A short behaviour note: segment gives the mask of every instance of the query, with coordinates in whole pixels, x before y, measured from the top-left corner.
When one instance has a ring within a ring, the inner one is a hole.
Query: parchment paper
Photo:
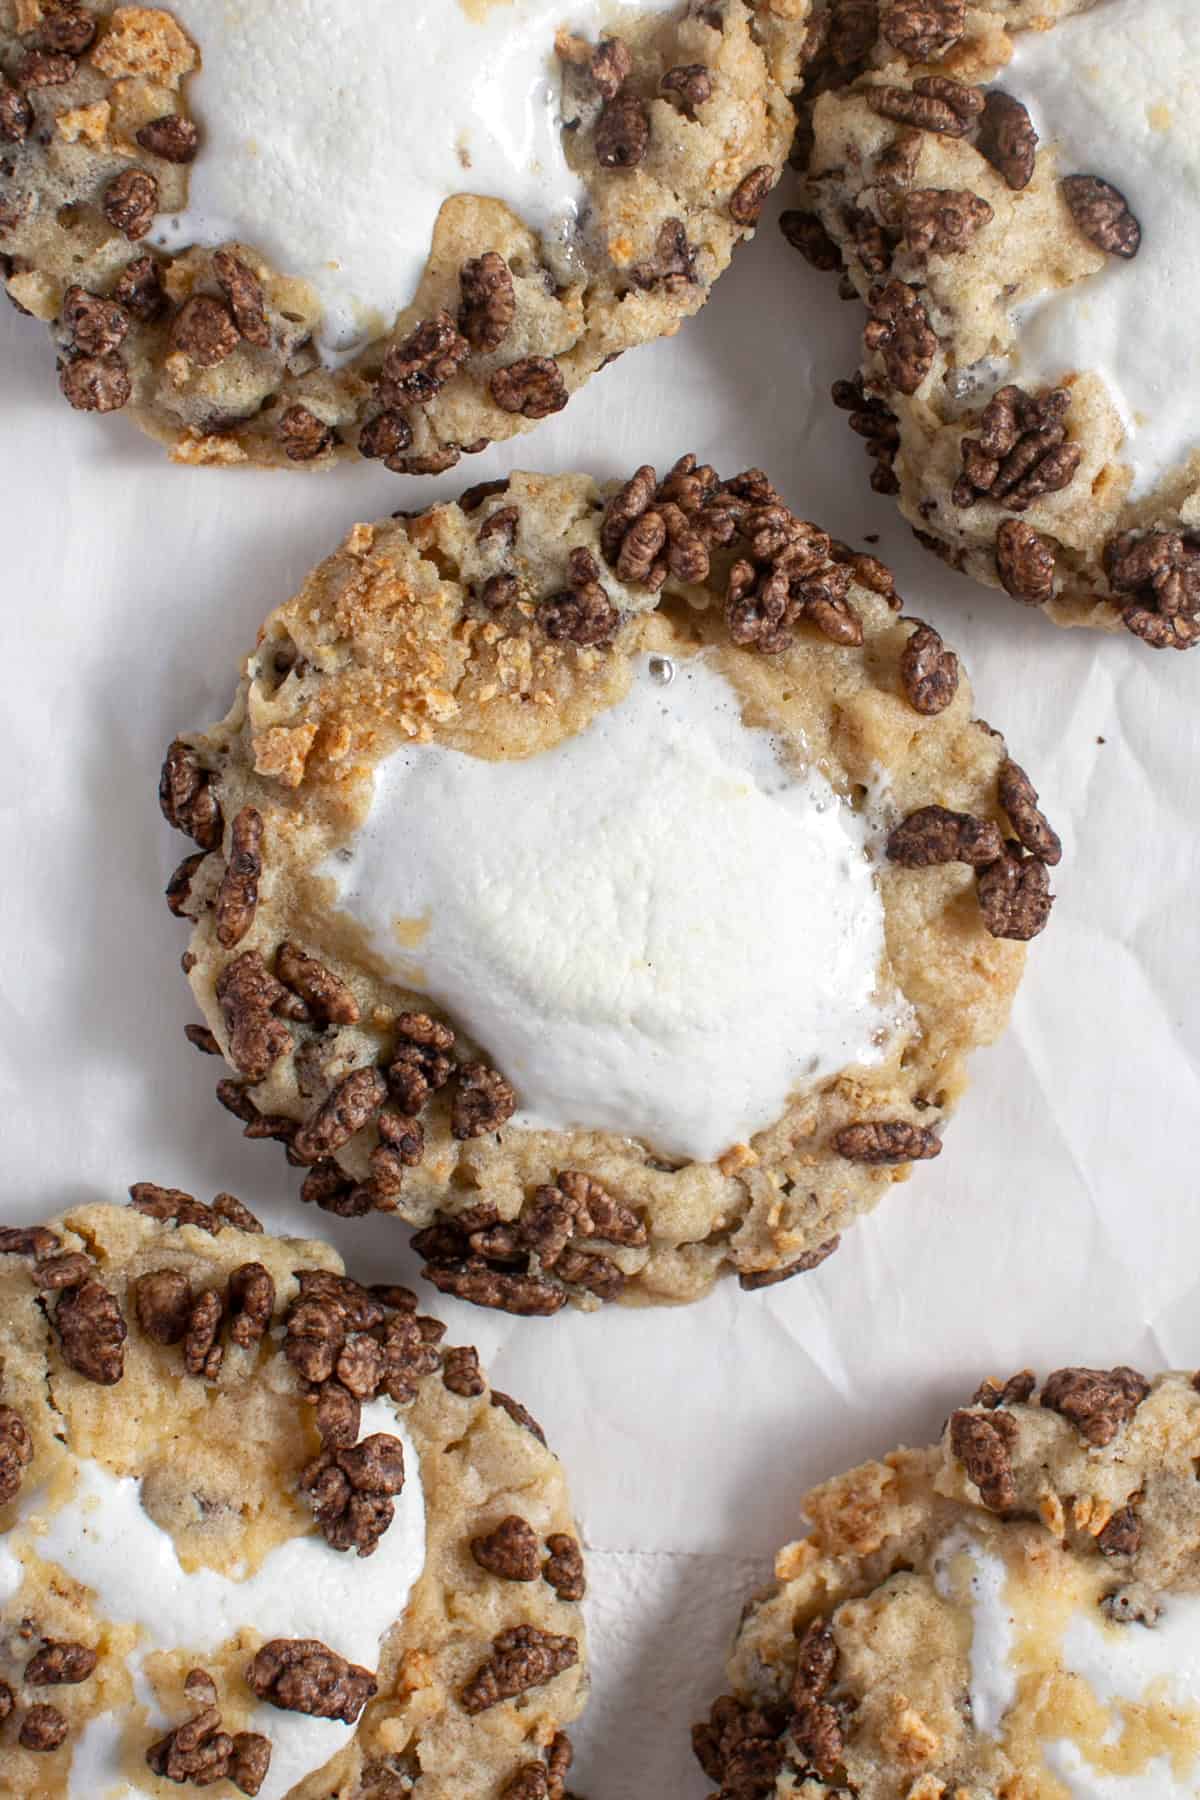
[[[861,316],[787,248],[769,217],[699,318],[669,342],[627,356],[531,437],[473,459],[439,482],[402,481],[371,465],[322,476],[175,470],[125,422],[72,415],[54,390],[51,347],[36,324],[0,316],[0,509],[3,515],[0,794],[6,842],[0,897],[0,1072],[5,1221],[28,1222],[82,1199],[119,1198],[135,1178],[242,1195],[273,1229],[328,1233],[364,1279],[410,1272],[404,1233],[386,1220],[342,1223],[298,1206],[295,1176],[273,1146],[247,1144],[211,1096],[218,1072],[183,1041],[190,1000],[177,966],[185,938],[160,896],[181,844],[160,822],[153,793],[162,750],[173,732],[220,716],[259,621],[355,521],[422,504],[517,465],[620,475],[693,449],[726,472],[761,463],[798,509],[852,542],[876,533],[910,606],[936,623],[967,659],[981,714],[1003,728],[1066,842],[1052,926],[1036,944],[1008,1038],[976,1059],[974,1084],[938,1162],[895,1191],[818,1273],[755,1296],[728,1286],[695,1307],[516,1322],[439,1300],[456,1340],[477,1342],[497,1382],[530,1405],[568,1466],[589,1547],[595,1693],[571,1785],[593,1800],[696,1799],[708,1790],[687,1749],[687,1726],[720,1690],[722,1652],[744,1597],[800,1526],[798,1498],[809,1484],[901,1441],[924,1442],[983,1374],[1066,1362],[1194,1365],[1200,1361],[1197,1182],[1200,890],[1195,845],[1200,658],[1148,652],[1128,638],[1061,632],[1001,594],[975,588],[917,548],[891,504],[868,493],[865,456],[825,397],[832,377],[851,372]]]

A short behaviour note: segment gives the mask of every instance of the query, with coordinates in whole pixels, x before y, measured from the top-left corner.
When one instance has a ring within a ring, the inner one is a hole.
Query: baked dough
[[[44,1228],[0,1230],[0,1793],[12,1800],[59,1800],[78,1792],[169,1800],[183,1781],[232,1800],[237,1793],[287,1794],[289,1800],[499,1800],[503,1794],[561,1800],[570,1751],[565,1731],[586,1696],[582,1563],[562,1473],[529,1414],[488,1385],[474,1350],[448,1347],[405,1289],[359,1287],[327,1244],[265,1235],[241,1203],[220,1195],[210,1207],[181,1192],[140,1184],[130,1206],[79,1206]],[[376,1654],[347,1668],[335,1632],[360,1632],[364,1604],[384,1623]],[[329,1643],[269,1626],[293,1609],[330,1619]],[[289,1756],[314,1772],[290,1784],[278,1775]]]
[[[77,408],[126,411],[185,465],[319,467],[363,453],[402,473],[435,473],[560,409],[585,380],[623,351],[673,331],[700,306],[755,220],[788,152],[808,0],[719,0],[631,14],[624,38],[588,42],[560,35],[566,155],[587,196],[581,227],[567,247],[546,242],[502,201],[465,193],[448,198],[437,219],[427,267],[414,293],[396,293],[386,325],[357,355],[323,362],[313,347],[323,312],[314,288],[286,266],[272,267],[252,242],[163,253],[146,249],[153,224],[186,209],[190,163],[207,152],[188,113],[189,77],[204,54],[166,9],[59,0],[1,0],[0,30],[0,258],[13,302],[49,324],[58,350],[60,387]]]
[[[1195,1643],[1200,1624],[1200,1505],[1194,1468],[1200,1444],[1200,1396],[1188,1373],[1146,1378],[1125,1368],[1059,1370],[1039,1385],[1031,1372],[984,1384],[972,1402],[954,1412],[938,1445],[899,1450],[815,1488],[803,1502],[810,1532],[778,1553],[775,1585],[749,1602],[727,1663],[730,1689],[693,1733],[697,1756],[724,1799],[854,1795],[870,1800],[1066,1800],[1140,1792],[1166,1798],[1194,1793],[1200,1749]]]
[[[1200,466],[1183,397],[1192,393],[1190,334],[1173,294],[1186,288],[1191,232],[1174,228],[1172,207],[1189,220],[1195,82],[1187,83],[1191,16],[1163,0],[1166,59],[1118,51],[1124,31],[1140,46],[1156,28],[1155,9],[1115,0],[884,0],[879,6],[832,0],[815,14],[797,159],[803,164],[799,207],[782,220],[792,242],[869,307],[860,368],[833,390],[874,460],[873,487],[894,495],[921,542],[954,567],[1043,611],[1058,625],[1128,630],[1151,647],[1188,648],[1200,639]],[[1071,44],[1069,93],[1055,87],[1055,53]],[[1181,81],[1179,105],[1167,105],[1163,82]]]
[[[1058,842],[998,733],[974,719],[968,683],[937,633],[906,615],[887,570],[791,514],[759,470],[726,481],[686,457],[661,481],[650,468],[603,490],[587,477],[518,474],[418,516],[360,526],[265,623],[226,720],[175,741],[162,771],[165,815],[199,844],[171,879],[168,903],[194,926],[184,964],[205,1022],[192,1037],[233,1064],[218,1094],[251,1136],[278,1139],[307,1171],[301,1197],[348,1215],[383,1207],[416,1229],[429,1276],[447,1290],[507,1310],[549,1314],[571,1299],[691,1300],[727,1271],[752,1289],[817,1266],[852,1220],[940,1147],[940,1130],[964,1088],[967,1052],[999,1035],[1025,962],[1024,942],[1046,923]],[[636,662],[648,656],[678,660],[701,654],[733,685],[745,721],[765,728],[829,780],[838,807],[873,811],[884,828],[873,865],[886,923],[881,980],[903,1012],[882,1056],[799,1090],[772,1124],[707,1161],[667,1156],[619,1131],[523,1127],[496,1051],[418,988],[398,985],[317,870],[366,819],[375,765],[403,744],[435,744],[482,758],[536,758],[579,733],[629,692]]]

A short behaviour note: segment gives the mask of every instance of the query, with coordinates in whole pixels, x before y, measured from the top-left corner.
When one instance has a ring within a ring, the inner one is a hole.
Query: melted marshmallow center
[[[985,1548],[964,1529],[951,1534],[934,1558],[934,1583],[943,1598],[960,1600],[970,1608],[972,1627],[970,1656],[971,1678],[971,1715],[978,1730],[988,1736],[996,1736],[1017,1695],[1017,1678],[1013,1658],[1016,1625],[1006,1597],[1008,1570],[1003,1558]]]
[[[172,1538],[142,1508],[138,1480],[116,1476],[95,1460],[80,1457],[72,1496],[42,1523],[33,1496],[22,1509],[31,1518],[10,1532],[0,1570],[0,1603],[11,1598],[19,1615],[24,1551],[93,1591],[98,1616],[137,1627],[137,1644],[128,1662],[136,1698],[148,1711],[136,1764],[149,1743],[183,1719],[163,1714],[142,1665],[153,1651],[186,1650],[197,1666],[248,1629],[271,1638],[316,1638],[351,1662],[376,1670],[383,1638],[402,1615],[425,1561],[425,1511],[418,1455],[405,1428],[385,1401],[362,1407],[361,1437],[380,1432],[401,1438],[405,1453],[405,1485],[395,1500],[395,1516],[370,1559],[332,1550],[315,1530],[293,1538],[272,1550],[254,1573],[238,1581],[207,1568],[183,1569]],[[355,1729],[340,1722],[285,1711],[265,1703],[254,1706],[247,1728],[269,1737],[273,1754],[258,1800],[280,1800],[345,1746]],[[129,1725],[113,1713],[103,1713],[73,1737],[67,1800],[148,1800],[149,1789],[132,1784],[121,1774]]]
[[[1113,1717],[1113,1736],[1122,1731],[1123,1703],[1137,1706],[1154,1697],[1181,1713],[1195,1713],[1200,1704],[1200,1595],[1171,1595],[1162,1604],[1162,1613],[1154,1626],[1112,1624],[1099,1615],[1075,1613],[1063,1637],[1063,1667],[1081,1679]],[[1173,1756],[1166,1751],[1140,1769],[1108,1774],[1095,1769],[1068,1738],[1051,1741],[1046,1747],[1046,1759],[1074,1800],[1193,1800],[1200,1791],[1200,1758],[1187,1754]]]
[[[1039,1754],[1071,1800],[1196,1800],[1200,1784],[1200,1594],[1169,1594],[1160,1598],[1161,1613],[1154,1625],[1111,1622],[1100,1610],[1094,1584],[1060,1593],[1032,1560],[1027,1571],[989,1549],[965,1529],[948,1537],[933,1561],[937,1592],[970,1612],[970,1713],[981,1735],[1011,1743],[1024,1714],[1037,1707],[1044,1681],[1068,1682],[1054,1703],[1041,1702]]]
[[[1101,272],[1025,310],[1016,374],[1026,385],[1054,381],[1073,371],[1094,371],[1105,380],[1127,428],[1122,457],[1132,465],[1135,495],[1148,491],[1200,444],[1200,417],[1194,400],[1200,383],[1200,345],[1193,324],[1196,292],[1200,290],[1200,40],[1195,0],[1098,0],[1098,4],[1045,32],[1023,31],[1002,85],[1027,105],[1044,149],[1056,151],[1058,174],[1096,174],[1121,190],[1143,230],[1140,251],[1130,262],[1110,256]]]
[[[170,0],[171,10],[201,51],[202,67],[186,84],[187,103],[201,130],[201,150],[189,173],[189,205],[181,218],[161,221],[152,242],[171,251],[235,239],[255,247],[281,273],[305,278],[316,291],[325,313],[319,344],[327,356],[350,351],[390,328],[397,312],[410,302],[428,256],[433,225],[443,201],[460,192],[500,199],[548,239],[567,242],[584,196],[563,155],[555,33],[562,25],[593,39],[631,15],[677,3],[670,0]]]
[[[876,998],[885,937],[882,902],[867,853],[867,826],[818,773],[791,770],[768,732],[745,727],[736,691],[708,662],[698,657],[678,661],[668,685],[654,678],[658,659],[640,658],[628,695],[572,738],[532,758],[493,762],[433,745],[404,748],[378,765],[368,820],[322,870],[337,883],[339,904],[359,922],[395,980],[428,993],[465,1026],[517,1089],[520,1126],[603,1130],[636,1137],[664,1155],[708,1161],[778,1119],[794,1091],[852,1065],[878,1062],[894,1016]]]

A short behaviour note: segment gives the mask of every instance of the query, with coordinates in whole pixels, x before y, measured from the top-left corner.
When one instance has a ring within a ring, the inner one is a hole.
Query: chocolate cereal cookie
[[[169,9],[86,0],[0,0],[0,259],[12,301],[51,326],[63,398],[86,412],[126,411],[184,464],[322,466],[361,454],[403,474],[435,473],[559,410],[588,377],[630,347],[672,332],[699,307],[756,219],[788,151],[808,0],[552,0],[365,0],[349,23],[319,0],[266,0],[233,23],[222,0],[179,0]]]
[[[1200,1395],[1190,1374],[1165,1374],[1151,1382],[1132,1369],[1060,1368],[1039,1387],[1033,1373],[985,1383],[969,1404],[953,1413],[938,1445],[896,1452],[817,1487],[804,1502],[809,1534],[778,1554],[775,1585],[750,1603],[727,1663],[730,1688],[693,1732],[696,1754],[722,1800],[859,1796],[863,1800],[1114,1800],[1120,1795],[1184,1800],[1200,1784],[1200,1492],[1194,1471],[1200,1450]]]
[[[958,660],[933,628],[907,613],[887,570],[792,513],[760,470],[725,479],[687,455],[661,478],[647,465],[621,485],[520,473],[417,516],[361,526],[264,625],[227,719],[170,745],[160,780],[164,815],[195,844],[169,882],[168,904],[193,926],[184,964],[203,1017],[193,1041],[229,1062],[217,1095],[250,1136],[277,1139],[304,1174],[301,1197],[346,1216],[383,1208],[415,1228],[427,1275],[440,1289],[518,1313],[551,1314],[568,1301],[694,1299],[724,1270],[754,1289],[818,1266],[844,1227],[941,1146],[941,1128],[963,1088],[966,1052],[1002,1030],[1030,940],[1047,922],[1060,843],[999,734],[977,721]]]
[[[833,392],[873,458],[872,486],[895,495],[922,542],[954,566],[1067,624],[1127,629],[1149,646],[1187,649],[1200,640],[1200,432],[1193,404],[1196,368],[1187,296],[1200,276],[1193,203],[1200,166],[1200,59],[1191,0],[829,0],[814,18],[799,160],[805,164],[800,205],[782,221],[789,237],[817,266],[834,271],[867,308],[861,368]]]
[[[354,1282],[328,1245],[265,1235],[247,1208],[227,1194],[203,1204],[184,1192],[141,1183],[128,1206],[85,1205],[38,1229],[0,1228],[0,1792],[11,1800],[159,1800],[196,1789],[263,1800],[562,1800],[572,1750],[566,1732],[586,1694],[582,1559],[560,1468],[529,1413],[488,1384],[474,1349],[446,1347],[440,1322],[420,1316],[408,1289]]]

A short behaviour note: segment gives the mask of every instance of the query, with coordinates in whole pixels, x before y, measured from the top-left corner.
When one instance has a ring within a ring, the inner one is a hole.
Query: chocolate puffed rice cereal
[[[804,1500],[807,1534],[778,1552],[773,1585],[748,1602],[727,1662],[728,1688],[693,1732],[695,1754],[722,1799],[957,1800],[964,1796],[1183,1794],[1200,1752],[1200,1695],[1194,1650],[1200,1628],[1200,1502],[1194,1469],[1200,1410],[1196,1377],[1177,1373],[1147,1379],[1132,1369],[1061,1368],[1039,1385],[1032,1372],[985,1382],[970,1402],[954,1411],[937,1445],[896,1451],[817,1486]]]
[[[516,474],[421,514],[360,527],[266,623],[227,720],[169,746],[159,794],[165,816],[206,853],[169,887],[170,908],[193,923],[188,972],[206,1032],[232,1068],[217,1095],[251,1135],[281,1142],[304,1201],[346,1218],[384,1211],[412,1229],[426,1279],[442,1293],[529,1318],[621,1300],[689,1300],[730,1272],[750,1291],[820,1267],[849,1223],[940,1148],[970,1049],[1001,1030],[1029,940],[1046,924],[1060,846],[1028,777],[973,711],[965,672],[938,632],[907,612],[888,569],[794,513],[761,469],[726,478],[687,455],[663,475],[648,465],[604,489],[584,478]],[[339,1535],[382,1508],[357,1498],[339,1449],[311,1478],[322,1516]],[[449,341],[410,354],[403,379],[426,380]],[[329,1372],[339,1344],[305,1329],[303,1353]]]
[[[1189,207],[1200,167],[1200,61],[1189,0],[883,0],[880,5],[820,0],[800,113],[798,206],[783,216],[787,237],[816,268],[837,271],[845,292],[867,306],[860,372],[833,392],[876,461],[871,485],[893,493],[921,542],[957,568],[1066,625],[1126,630],[1152,648],[1190,649],[1200,638],[1200,485],[1187,308],[1178,302],[1200,278]],[[839,29],[849,11],[860,24],[852,58],[839,53]]]
[[[647,1],[612,11],[602,0],[579,0],[565,20],[555,0],[524,0],[520,7],[437,4],[345,19],[312,0],[266,0],[234,23],[219,0],[175,0],[167,8],[97,0],[0,0],[0,263],[12,301],[51,328],[62,398],[79,411],[124,411],[184,466],[321,468],[361,456],[402,474],[436,473],[562,409],[585,381],[625,350],[671,333],[700,308],[755,222],[789,152],[810,0]]]
[[[35,1230],[5,1230],[0,1242],[0,1795],[6,1800],[69,1800],[85,1780],[89,1794],[213,1791],[270,1800],[492,1800],[543,1773],[542,1800],[558,1795],[572,1754],[566,1731],[586,1698],[582,1557],[559,1464],[506,1398],[490,1392],[474,1349],[442,1347],[443,1325],[420,1315],[406,1287],[353,1281],[327,1244],[268,1236],[230,1195],[209,1206],[180,1191],[140,1183],[129,1206],[84,1205]]]

